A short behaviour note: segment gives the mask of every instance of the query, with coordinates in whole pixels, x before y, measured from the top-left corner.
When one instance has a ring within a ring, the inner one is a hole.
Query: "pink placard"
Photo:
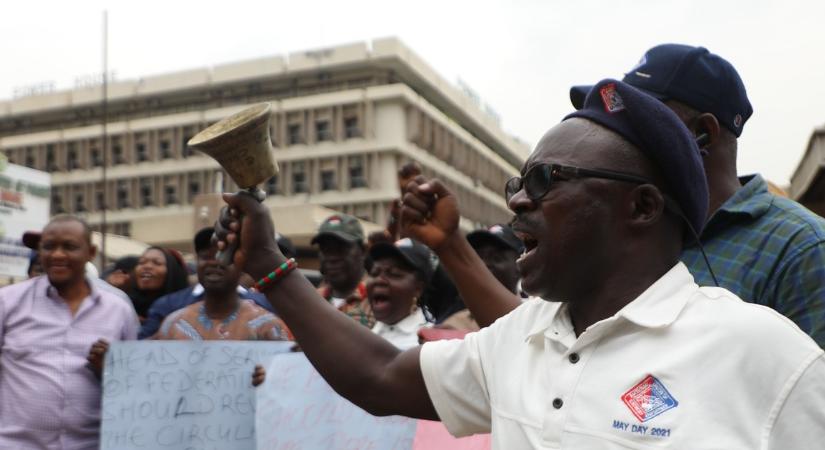
[[[413,450],[489,450],[491,447],[491,436],[488,434],[477,435],[461,438],[453,438],[442,423],[433,421],[419,420],[418,422],[413,444]]]

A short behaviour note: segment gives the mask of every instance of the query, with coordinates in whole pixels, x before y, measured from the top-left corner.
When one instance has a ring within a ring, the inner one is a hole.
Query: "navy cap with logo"
[[[474,249],[486,242],[492,242],[497,245],[512,249],[519,254],[524,251],[523,243],[515,234],[509,225],[496,224],[486,229],[481,229],[475,230],[467,235],[467,240]]]
[[[622,81],[643,91],[661,100],[676,100],[696,110],[713,114],[721,124],[739,137],[745,123],[753,113],[743,82],[735,68],[726,60],[702,47],[674,44],[664,44],[649,49],[636,66],[626,73]],[[586,95],[593,86],[575,86],[570,89],[570,100],[577,109],[582,108]]]
[[[429,283],[438,264],[438,260],[428,247],[417,241],[408,238],[404,238],[393,243],[381,242],[374,245],[370,248],[369,253],[368,264],[380,259],[388,257],[398,258],[420,274],[425,283]]]
[[[676,114],[660,101],[627,84],[607,78],[595,85],[585,99],[583,108],[568,115],[563,119],[583,118],[599,124],[620,135],[643,152],[657,167],[667,184],[664,188],[666,194],[674,198],[685,217],[697,234],[701,233],[708,211],[708,187],[703,164],[698,147],[692,135]]]
[[[330,237],[349,242],[364,243],[364,230],[358,219],[350,215],[344,214],[336,214],[329,217],[320,225],[318,233],[311,239],[311,244],[317,244],[320,238]]]

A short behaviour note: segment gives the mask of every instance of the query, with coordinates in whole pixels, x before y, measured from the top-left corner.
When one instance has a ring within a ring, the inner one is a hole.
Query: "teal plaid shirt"
[[[703,246],[720,285],[747,301],[770,307],[792,320],[825,349],[825,221],[796,202],[769,193],[766,183],[760,175],[741,178],[743,185],[709,220],[701,236]],[[682,260],[688,267],[699,285],[714,286],[713,281],[697,245],[684,249]]]

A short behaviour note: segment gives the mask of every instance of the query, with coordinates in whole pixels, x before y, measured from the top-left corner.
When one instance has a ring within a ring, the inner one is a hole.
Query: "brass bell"
[[[245,109],[218,122],[203,130],[188,141],[188,146],[205,153],[217,161],[224,169],[238,186],[262,200],[265,194],[256,187],[279,172],[278,163],[274,160],[269,130],[270,104],[263,103]]]

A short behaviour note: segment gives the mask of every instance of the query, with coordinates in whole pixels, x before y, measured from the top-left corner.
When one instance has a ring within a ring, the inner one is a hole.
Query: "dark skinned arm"
[[[338,311],[318,295],[312,284],[297,271],[293,271],[266,290],[265,295],[291,330],[304,353],[313,365],[334,390],[360,407],[374,415],[398,415],[433,420],[438,418],[425,386],[419,362],[419,348],[402,351]],[[274,229],[268,209],[246,194],[224,194],[224,199],[230,207],[215,226],[219,250],[239,240],[239,246],[232,261],[236,266],[256,279],[260,279],[286,260],[276,245]]]
[[[401,226],[402,234],[420,241],[435,251],[457,288],[465,304],[473,315],[480,327],[488,326],[520,305],[522,301],[497,280],[459,230],[459,209],[454,195],[438,180],[427,180],[422,177],[418,177],[406,186],[401,213]]]

